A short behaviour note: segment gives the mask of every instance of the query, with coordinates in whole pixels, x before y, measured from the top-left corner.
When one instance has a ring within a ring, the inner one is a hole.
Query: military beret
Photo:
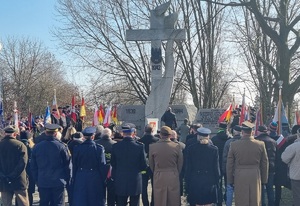
[[[4,128],[4,130],[5,133],[13,133],[18,132],[18,130],[15,126],[11,125],[10,125]]]
[[[45,126],[45,130],[49,132],[57,132],[60,126],[61,125],[53,124],[46,124]]]
[[[122,132],[127,133],[135,132],[134,131],[136,126],[134,124],[130,123],[125,123],[127,124],[122,125]]]
[[[91,136],[95,134],[96,132],[96,128],[94,127],[86,127],[82,132],[83,135],[86,136]]]
[[[163,126],[162,128],[161,126],[160,133],[160,134],[165,135],[171,135],[172,133],[172,132],[171,128],[167,126]]]
[[[248,131],[252,130],[255,126],[254,124],[248,121],[246,121],[242,123],[241,130]]]
[[[201,127],[197,129],[197,134],[201,136],[209,136],[207,135],[211,134],[211,130],[207,128],[203,127]]]

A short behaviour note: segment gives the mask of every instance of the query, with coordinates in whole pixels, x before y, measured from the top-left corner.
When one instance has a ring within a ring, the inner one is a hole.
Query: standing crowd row
[[[44,132],[35,138],[33,142],[29,131],[20,131],[13,126],[8,126],[4,129],[5,135],[0,142],[0,189],[3,206],[11,206],[14,194],[17,206],[26,206],[34,204],[32,196],[37,184],[39,195],[39,205],[44,206],[65,205],[65,190],[67,191],[69,206],[114,206],[139,205],[141,193],[143,206],[181,206],[181,196],[186,194],[188,203],[192,206],[217,204],[221,206],[223,201],[228,206],[232,206],[233,196],[237,206],[280,205],[281,185],[291,188],[293,192],[294,206],[300,206],[300,145],[299,126],[293,128],[295,135],[288,137],[281,137],[276,134],[276,123],[271,123],[268,127],[260,126],[258,136],[254,137],[253,132],[254,125],[247,121],[240,126],[236,125],[232,129],[232,137],[228,131],[228,124],[220,123],[218,133],[211,139],[209,129],[197,124],[189,126],[186,119],[183,124],[177,128],[177,132],[168,126],[161,127],[159,135],[153,136],[153,125],[146,125],[144,135],[140,138],[136,136],[136,130],[133,124],[124,124],[120,132],[113,134],[109,128],[86,127],[82,132],[78,132],[71,126],[66,133],[72,137],[67,143],[61,142],[60,125],[54,124],[46,124]],[[148,189],[149,179],[152,187],[151,201],[148,198]],[[289,178],[287,178],[287,169],[289,165]],[[268,204],[264,201],[267,194]],[[176,138],[178,132],[181,138]],[[223,186],[226,192],[223,194]],[[275,195],[273,189],[275,184]]]

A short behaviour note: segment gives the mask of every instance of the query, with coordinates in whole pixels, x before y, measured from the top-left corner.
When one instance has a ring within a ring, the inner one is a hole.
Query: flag
[[[28,120],[27,127],[31,130],[33,125],[32,122],[32,114],[29,109]]]
[[[14,105],[14,111],[13,109],[14,115],[14,119],[13,117],[14,121],[14,124],[15,128],[19,128],[19,123],[18,112],[17,107],[17,103],[15,100]]]
[[[299,111],[295,111],[294,121],[293,126],[298,125],[300,125],[300,116]]]
[[[95,126],[99,125],[98,116],[99,115],[98,112],[99,114],[98,109],[96,105],[94,115],[93,117],[92,126]]]
[[[288,121],[285,110],[283,103],[282,101],[281,104],[281,124],[283,123],[287,123],[288,125]],[[279,116],[278,107],[279,104],[277,104],[277,106],[275,110],[275,113],[273,118],[273,122],[277,122],[279,121],[279,117],[277,116]]]
[[[3,107],[2,99],[0,99],[0,128],[3,128],[4,127],[4,123],[3,125],[4,122],[3,119],[4,121]]]
[[[116,125],[118,121],[117,118],[117,107],[116,104],[113,108],[112,113],[112,120]]]
[[[258,127],[262,125],[263,125],[262,115],[261,108],[259,108],[256,113],[255,128],[255,136],[259,135],[258,134]]]
[[[105,116],[104,110],[102,105],[100,105],[98,112],[98,120],[100,124],[104,124],[103,123]]]
[[[278,102],[276,109],[275,108],[275,113],[273,118],[273,122],[274,122],[278,123],[279,121],[279,110],[278,112],[279,108],[278,109],[279,105],[280,103],[281,105],[281,125],[279,125],[281,134],[282,132],[282,126],[283,124],[287,124],[287,125],[289,124],[288,121],[285,110],[284,106],[282,101],[281,100],[279,104]]]
[[[245,92],[244,92],[242,101],[242,105],[240,117],[239,125],[243,125],[242,124],[245,120],[246,109],[245,100]]]
[[[103,123],[103,125],[104,127],[108,127],[110,125],[111,121],[111,106],[109,106],[108,108],[107,106],[105,117]]]
[[[226,111],[219,117],[218,123],[222,122],[227,119],[227,116],[230,115],[230,116],[232,115],[228,113],[231,113],[232,105],[231,103],[230,105]]]
[[[283,144],[284,146],[285,141],[286,143],[286,138],[284,138],[282,134],[281,134],[277,140],[276,141],[277,146],[278,150]]]
[[[0,117],[4,116],[3,115],[3,104],[1,99],[0,101]]]
[[[75,97],[73,94],[72,98],[71,109],[71,121],[72,119],[75,124],[77,121],[77,117],[75,107]]]
[[[51,118],[50,107],[48,106],[47,105],[45,113],[44,124],[51,124]]]
[[[80,116],[82,119],[86,116],[86,112],[84,99],[82,96],[82,100],[80,110]]]
[[[54,96],[52,105],[52,109],[55,109],[57,111],[52,114],[54,115],[56,119],[60,119],[60,114],[58,108],[57,100],[56,95],[56,91],[54,88]]]

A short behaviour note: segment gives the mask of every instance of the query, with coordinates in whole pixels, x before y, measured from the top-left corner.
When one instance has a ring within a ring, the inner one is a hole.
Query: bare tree
[[[71,102],[71,95],[67,96],[66,94],[74,92],[73,85],[65,81],[61,74],[61,63],[56,60],[53,54],[52,54],[45,49],[39,41],[26,38],[19,39],[13,38],[8,38],[3,44],[3,50],[1,51],[0,58],[1,67],[3,75],[3,97],[6,115],[9,115],[12,111],[14,101],[17,101],[20,115],[27,116],[29,108],[34,114],[44,114],[47,102],[52,103],[54,94],[53,89],[56,88],[58,101],[61,103]]]
[[[125,37],[125,33],[126,29],[135,29],[144,28],[149,26],[149,10],[154,8],[164,2],[155,1],[151,4],[148,0],[130,1],[124,1],[112,0],[100,1],[59,0],[58,11],[64,25],[55,31],[55,36],[61,40],[63,48],[80,58],[84,68],[92,68],[96,69],[101,77],[101,84],[109,84],[113,82],[111,85],[127,82],[126,91],[132,98],[136,102],[145,103],[151,89],[150,66],[150,44],[138,42],[126,42]],[[194,103],[197,108],[206,107],[204,108],[218,107],[223,94],[226,93],[231,80],[223,81],[225,72],[222,64],[220,43],[222,18],[217,16],[221,13],[219,6],[212,4],[203,5],[202,3],[189,0],[184,1],[172,2],[170,13],[179,10],[184,20],[177,25],[181,28],[187,28],[188,32],[187,42],[175,44],[176,58],[175,69],[176,79],[171,98],[171,102],[175,100],[176,92],[183,90],[188,91],[191,95]]]
[[[252,28],[254,33],[257,32],[256,37],[259,33],[261,38],[264,35],[270,39],[264,42],[272,42],[272,53],[276,55],[270,58],[270,54],[266,56],[266,52],[262,53],[258,52],[254,53],[255,57],[263,67],[267,69],[271,75],[269,81],[272,81],[274,93],[271,95],[275,96],[275,101],[278,97],[278,87],[276,84],[279,80],[283,80],[282,96],[284,104],[288,104],[289,110],[291,107],[295,94],[299,92],[300,82],[300,71],[298,67],[298,61],[300,41],[300,23],[299,25],[300,17],[299,12],[300,6],[300,2],[296,0],[288,1],[284,0],[268,1],[258,0],[243,0],[236,2],[219,2],[209,1],[221,5],[236,7],[238,6],[242,6],[252,14],[246,16],[250,18],[255,18],[257,24],[260,28],[258,29]],[[266,48],[269,45],[259,45]],[[254,48],[258,46],[256,43]],[[260,84],[260,88],[264,86]],[[248,22],[249,18],[245,20]],[[290,110],[289,111],[289,117],[290,115]]]

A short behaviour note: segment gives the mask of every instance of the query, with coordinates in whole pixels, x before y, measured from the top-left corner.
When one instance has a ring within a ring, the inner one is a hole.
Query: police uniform
[[[117,206],[123,206],[127,205],[127,200],[130,196],[130,206],[139,206],[139,197],[142,191],[142,178],[141,171],[145,170],[147,166],[146,161],[145,153],[143,144],[134,140],[130,134],[132,135],[134,131],[130,126],[123,126],[122,129],[124,136],[123,140],[113,145],[112,150],[111,164],[112,166],[112,177],[114,180],[115,192],[117,196]]]
[[[91,137],[95,134],[96,130],[94,127],[86,127],[82,132],[86,139],[82,144],[78,145],[74,148],[72,160],[73,166],[73,178],[74,182],[73,195],[73,206],[81,206],[85,205],[90,206],[105,206],[105,180],[106,176],[105,171],[105,157],[104,150],[103,146],[97,144],[93,141]]]
[[[68,149],[66,145],[59,141],[54,137],[54,133],[58,131],[59,125],[53,124],[48,124],[45,126],[46,132],[46,136],[45,140],[41,142],[34,147],[32,152],[31,169],[34,178],[37,184],[40,198],[40,206],[49,205],[65,205],[64,194],[64,189],[67,183],[70,179],[70,154]]]

